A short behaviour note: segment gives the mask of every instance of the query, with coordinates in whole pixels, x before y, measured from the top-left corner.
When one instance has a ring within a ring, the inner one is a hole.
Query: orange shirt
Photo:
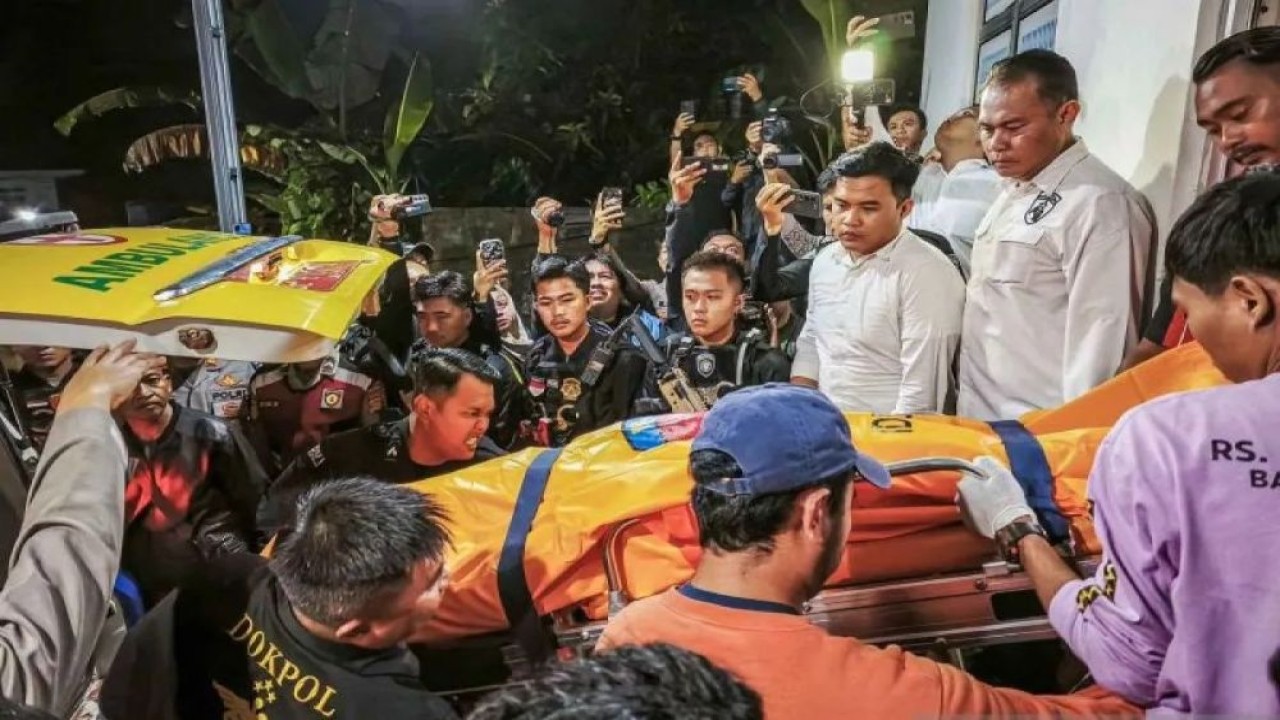
[[[767,720],[820,720],[824,718],[897,718],[919,720],[934,718],[1019,718],[1082,717],[1141,718],[1143,713],[1119,698],[1092,693],[1069,696],[1036,696],[1020,691],[988,686],[956,668],[907,653],[896,646],[882,649],[848,638],[831,636],[799,615],[733,608],[689,598],[674,590],[634,603],[609,623],[596,649],[602,650],[628,644],[668,643],[696,652],[737,676],[761,695]]]

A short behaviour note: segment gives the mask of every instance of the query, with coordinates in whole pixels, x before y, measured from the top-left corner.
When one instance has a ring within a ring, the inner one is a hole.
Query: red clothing
[[[320,370],[320,380],[308,388],[295,388],[290,380],[288,367],[279,367],[259,374],[252,381],[253,418],[264,432],[267,448],[279,467],[287,466],[298,453],[319,443],[333,433],[359,428],[377,418],[376,400],[381,397],[381,388],[370,378],[343,364],[329,362]]]
[[[1142,717],[1137,709],[1112,695],[1036,696],[1020,691],[988,686],[956,668],[913,655],[895,647],[881,649],[850,638],[831,636],[799,615],[735,608],[688,598],[674,590],[634,603],[608,624],[597,650],[629,644],[668,643],[696,652],[737,676],[761,695],[767,720],[821,720],[825,718],[902,718],[906,719],[957,718]]]

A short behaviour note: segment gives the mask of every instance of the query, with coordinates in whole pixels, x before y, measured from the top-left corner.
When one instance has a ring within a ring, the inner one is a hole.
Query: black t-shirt
[[[201,576],[181,588],[174,605],[173,644],[178,686],[176,696],[178,711],[185,720],[267,717],[277,720],[365,720],[376,717],[436,720],[457,718],[450,705],[421,686],[418,660],[404,645],[375,652],[314,637],[299,623],[278,582],[261,557],[244,555],[211,563]]]
[[[413,461],[409,454],[411,416],[400,420],[348,431],[332,435],[319,444],[299,454],[272,485],[259,517],[260,532],[270,535],[292,521],[294,504],[301,493],[313,485],[322,481],[362,475],[397,484],[414,482],[447,474],[505,454],[489,437],[481,437],[475,455],[471,460],[452,461],[432,466],[421,465]]]

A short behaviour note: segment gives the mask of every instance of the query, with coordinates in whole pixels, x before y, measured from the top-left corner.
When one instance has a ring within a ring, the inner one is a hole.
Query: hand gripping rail
[[[979,568],[941,575],[826,589],[803,608],[808,619],[834,635],[854,637],[874,645],[895,644],[917,652],[958,649],[1056,638],[1035,595],[1031,580],[1019,567],[995,558]],[[618,525],[607,535],[604,560],[609,589],[609,611],[612,616],[629,602],[622,581],[620,561],[623,536],[639,521],[631,520]],[[942,471],[959,472],[982,476],[982,471],[969,462],[957,459],[933,457],[888,464],[891,476]],[[576,624],[557,623],[556,633],[559,646],[573,654],[590,653],[605,623]],[[1083,577],[1094,573],[1097,558],[1069,558]]]

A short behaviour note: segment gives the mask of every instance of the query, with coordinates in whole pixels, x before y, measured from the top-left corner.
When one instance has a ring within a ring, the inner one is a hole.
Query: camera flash
[[[874,77],[874,53],[869,50],[847,50],[842,57],[841,66],[842,81],[847,84],[854,84],[872,81]]]

